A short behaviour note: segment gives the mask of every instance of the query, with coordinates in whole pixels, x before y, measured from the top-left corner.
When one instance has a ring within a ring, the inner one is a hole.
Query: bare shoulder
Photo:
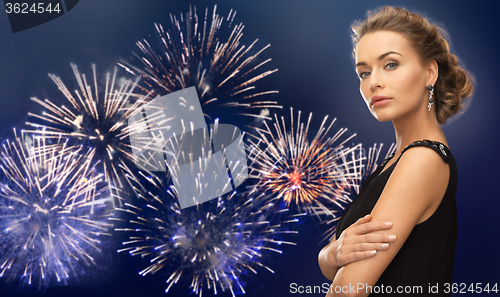
[[[421,173],[429,174],[433,174],[437,171],[444,173],[448,170],[449,166],[444,160],[442,156],[431,148],[423,146],[417,146],[407,149],[402,155],[397,167],[403,167],[405,168],[399,171],[414,169],[416,174]]]
[[[423,146],[416,147],[412,147],[406,150],[401,157],[393,173],[399,178],[403,178],[405,177],[418,179],[414,182],[433,188],[429,190],[436,190],[435,187],[439,188],[446,185],[449,178],[449,164],[445,162],[442,156],[431,148]]]
[[[414,226],[425,216],[427,211],[437,207],[445,193],[448,185],[449,177],[449,166],[437,152],[430,148],[423,146],[409,148],[404,152],[389,179],[374,210],[378,211],[389,219],[395,219],[394,216],[400,216],[394,212],[407,216],[406,223]]]

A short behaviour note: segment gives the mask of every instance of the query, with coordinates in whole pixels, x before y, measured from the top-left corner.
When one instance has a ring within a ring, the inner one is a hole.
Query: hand
[[[371,257],[377,254],[377,250],[386,250],[389,246],[389,242],[395,241],[396,237],[395,235],[383,234],[369,234],[370,232],[392,228],[392,222],[382,222],[384,221],[370,222],[373,217],[369,214],[363,217],[343,231],[338,240],[336,245],[331,246],[328,252],[328,256],[332,255],[336,266],[341,267],[349,263]]]

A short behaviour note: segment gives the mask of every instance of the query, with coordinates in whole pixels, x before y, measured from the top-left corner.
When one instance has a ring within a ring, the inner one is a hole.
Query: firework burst
[[[70,106],[66,106],[60,102],[53,102],[47,99],[41,100],[35,97],[30,99],[47,109],[40,115],[29,112],[29,115],[42,121],[42,123],[27,122],[27,124],[38,129],[29,132],[55,138],[62,136],[66,137],[76,144],[81,144],[90,149],[89,157],[95,164],[100,163],[100,169],[104,174],[105,181],[113,187],[122,188],[120,167],[127,167],[125,162],[127,159],[134,160],[134,156],[130,152],[128,141],[128,137],[134,133],[139,133],[148,127],[145,121],[138,121],[133,125],[127,125],[128,119],[141,111],[140,107],[148,100],[147,95],[143,96],[133,93],[137,83],[128,80],[117,83],[117,68],[112,75],[107,73],[104,87],[98,87],[96,67],[92,64],[93,76],[93,81],[87,81],[85,74],[80,74],[76,66],[71,64],[79,89],[71,93],[61,79],[53,74],[49,74],[50,78],[55,82]]]
[[[60,141],[50,145],[44,137],[35,136],[32,141],[23,141],[16,136],[16,142],[7,142],[1,147],[0,172],[2,179],[0,183],[0,260],[0,277],[6,276],[10,280],[20,277],[21,283],[30,285],[38,282],[38,289],[44,289],[56,280],[66,282],[70,276],[77,274],[76,269],[84,265],[95,265],[94,256],[101,251],[101,235],[109,236],[107,230],[112,227],[105,214],[109,200],[101,197],[106,188],[99,189],[98,185],[102,178],[101,174],[96,174],[91,164],[90,153],[84,154],[80,152],[81,148],[70,147]]]
[[[300,210],[304,209],[309,213],[317,215],[324,214],[332,214],[332,204],[340,207],[347,202],[344,188],[352,186],[355,180],[359,178],[359,160],[354,152],[360,149],[360,145],[345,148],[345,144],[357,134],[352,135],[337,145],[335,144],[347,129],[341,129],[332,137],[326,138],[336,119],[327,126],[328,117],[325,117],[315,136],[310,141],[309,136],[309,128],[312,118],[312,114],[310,114],[305,125],[301,121],[301,114],[300,110],[295,123],[292,108],[289,126],[283,117],[279,120],[277,116],[271,126],[265,121],[265,128],[257,130],[261,140],[259,143],[252,143],[250,155],[251,165],[251,177],[257,180],[257,184],[254,189],[270,193],[274,196],[283,200],[287,206],[296,207]]]
[[[131,255],[150,259],[150,265],[140,271],[141,275],[153,274],[161,270],[167,273],[167,288],[164,292],[168,292],[173,284],[179,282],[189,284],[193,292],[201,296],[204,290],[211,290],[215,295],[220,291],[230,291],[232,295],[245,292],[245,281],[251,279],[251,275],[256,274],[261,268],[274,273],[272,269],[264,264],[269,256],[276,253],[281,254],[280,245],[295,243],[283,241],[284,234],[297,233],[288,229],[287,225],[299,222],[296,216],[290,216],[287,209],[282,209],[274,205],[262,196],[253,196],[248,193],[237,193],[236,191],[196,206],[181,209],[177,202],[177,190],[173,186],[163,188],[168,182],[157,177],[138,172],[143,184],[130,174],[126,174],[137,194],[137,201],[133,204],[126,203],[123,208],[117,208],[126,214],[117,220],[123,222],[123,227],[115,230],[130,233],[130,240],[123,242],[124,247],[117,252],[127,252]]]
[[[210,19],[207,7],[203,20],[196,12],[196,7],[178,17],[170,15],[171,25],[170,29],[165,30],[161,24],[155,24],[161,49],[157,51],[145,40],[136,43],[142,52],[142,56],[135,54],[132,60],[138,59],[143,67],[133,66],[138,62],[130,63],[124,62],[118,64],[129,72],[141,78],[158,95],[165,95],[188,87],[195,86],[206,116],[212,123],[216,117],[223,122],[229,123],[235,120],[234,115],[237,114],[257,120],[268,119],[269,108],[281,108],[275,101],[263,100],[255,100],[279,92],[274,90],[266,91],[259,91],[259,84],[262,79],[277,71],[277,69],[261,71],[271,59],[266,60],[259,63],[259,55],[271,45],[255,50],[257,39],[248,46],[242,45],[243,24],[234,24],[235,11],[231,10],[226,19],[217,14],[215,6]],[[249,124],[246,118],[244,124]]]

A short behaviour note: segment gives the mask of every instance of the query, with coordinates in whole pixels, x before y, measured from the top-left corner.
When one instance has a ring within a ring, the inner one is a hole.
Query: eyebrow
[[[394,51],[391,51],[387,52],[381,55],[377,58],[377,61],[379,61],[386,57],[387,55],[392,54],[397,54],[401,56],[403,56],[399,53]],[[358,63],[357,63],[355,67],[361,66],[365,66],[368,65],[364,62],[360,62]]]

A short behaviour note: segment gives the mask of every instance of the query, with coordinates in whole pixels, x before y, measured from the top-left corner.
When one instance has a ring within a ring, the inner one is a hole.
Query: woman
[[[441,29],[429,23],[425,18],[401,8],[386,6],[376,12],[369,12],[367,19],[352,26],[354,47],[355,68],[360,80],[360,91],[372,115],[381,122],[392,121],[395,130],[397,146],[395,153],[386,158],[381,166],[367,178],[358,195],[344,213],[338,223],[335,239],[322,249],[318,257],[321,270],[326,277],[333,282],[327,296],[372,296],[381,295],[450,296],[457,231],[457,214],[455,200],[457,177],[456,164],[440,125],[444,124],[448,118],[462,109],[462,99],[470,96],[473,90],[472,77],[457,65],[458,60],[449,50],[448,44],[440,33]]]

